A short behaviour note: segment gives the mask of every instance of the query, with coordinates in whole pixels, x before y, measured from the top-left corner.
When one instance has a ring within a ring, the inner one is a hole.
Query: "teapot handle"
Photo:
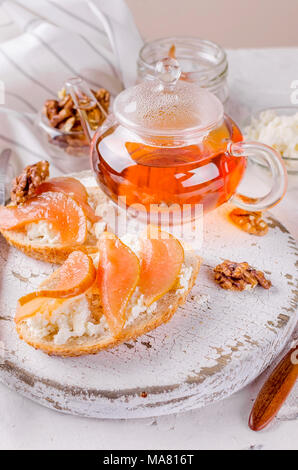
[[[259,142],[232,142],[228,144],[227,153],[234,157],[260,158],[270,170],[271,174],[272,183],[270,191],[264,196],[254,199],[238,193],[234,194],[230,200],[230,201],[240,208],[249,211],[261,211],[269,208],[277,204],[283,197],[286,191],[287,185],[287,172],[283,161],[279,152],[268,146]]]

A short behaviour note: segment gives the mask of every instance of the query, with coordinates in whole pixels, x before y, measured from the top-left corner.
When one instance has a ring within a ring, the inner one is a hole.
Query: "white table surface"
[[[142,420],[102,421],[64,415],[42,407],[24,398],[0,384],[0,449],[173,449],[298,449],[298,416],[291,414],[291,420],[283,415],[279,418],[267,429],[259,433],[252,432],[247,425],[248,416],[253,402],[253,397],[265,377],[259,377],[257,385],[253,384],[229,398],[205,408],[187,413]],[[229,51],[230,73],[230,90],[233,116],[242,121],[249,111],[265,106],[290,105],[291,82],[298,78],[297,56],[298,49],[270,49]],[[291,177],[288,193],[278,207],[274,208],[273,212],[298,241],[298,177]],[[0,42],[5,38],[16,35],[17,31],[8,18],[0,10],[0,24],[5,25],[0,30]]]

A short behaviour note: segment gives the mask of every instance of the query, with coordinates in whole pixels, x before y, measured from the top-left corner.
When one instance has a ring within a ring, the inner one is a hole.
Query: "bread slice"
[[[37,338],[32,333],[30,327],[26,321],[19,322],[16,326],[19,337],[25,341],[31,346],[41,350],[50,355],[63,356],[78,356],[90,354],[95,354],[104,349],[112,348],[121,343],[132,340],[154,329],[170,320],[180,305],[185,302],[189,292],[195,283],[197,275],[199,271],[201,260],[194,252],[187,250],[185,254],[184,268],[188,269],[191,268],[191,275],[187,281],[187,285],[179,286],[166,294],[156,302],[154,310],[150,308],[130,321],[128,316],[127,324],[118,337],[114,337],[108,328],[104,333],[91,336],[85,334],[78,337],[71,337],[63,344],[56,344],[54,340],[54,333],[42,338]],[[97,313],[93,316],[98,318],[98,308],[102,312],[100,304],[100,299],[95,287],[86,292],[84,295],[88,301],[91,315]],[[82,295],[72,299],[80,299]]]
[[[77,250],[81,250],[87,253],[93,253],[97,251],[96,245],[97,241],[92,235],[88,235],[87,239],[84,245],[74,246],[65,246],[61,244],[44,244],[38,241],[33,241],[29,239],[25,230],[0,230],[1,233],[9,244],[15,247],[27,255],[36,259],[56,264],[60,264],[64,262],[72,251]],[[91,188],[86,188],[88,193],[90,204],[96,206],[106,203],[107,198],[99,188],[95,187]]]

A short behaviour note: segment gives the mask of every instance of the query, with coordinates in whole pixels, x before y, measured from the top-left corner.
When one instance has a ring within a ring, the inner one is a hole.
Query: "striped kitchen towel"
[[[0,35],[0,148],[9,147],[13,149],[17,159],[18,171],[25,165],[47,157],[47,152],[33,123],[45,100],[56,96],[67,78],[80,75],[92,87],[103,87],[109,90],[114,97],[123,87],[132,85],[136,79],[136,63],[139,50],[142,45],[142,41],[129,10],[124,0],[8,0],[1,3],[0,10],[5,12],[9,21],[3,24],[12,23],[19,34],[6,40]]]

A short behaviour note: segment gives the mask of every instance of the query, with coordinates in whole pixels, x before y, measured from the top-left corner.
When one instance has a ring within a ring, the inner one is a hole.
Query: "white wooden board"
[[[226,217],[227,206],[204,217],[204,242],[200,253],[204,260],[197,282],[186,304],[178,310],[171,321],[137,340],[93,356],[78,358],[54,358],[33,349],[18,339],[14,326],[13,317],[18,297],[33,290],[54,268],[49,265],[29,258],[7,245],[4,240],[0,239],[0,338],[2,350],[2,358],[0,365],[0,381],[25,396],[45,406],[67,413],[100,418],[127,418],[146,417],[193,409],[224,398],[248,384],[263,370],[282,349],[294,328],[297,321],[297,275],[298,253],[294,240],[284,227],[268,213],[267,219],[271,227],[267,236],[259,238],[246,234],[229,223]],[[274,285],[269,291],[259,288],[241,293],[224,291],[214,283],[212,268],[226,258],[236,261],[245,261],[266,272]]]

